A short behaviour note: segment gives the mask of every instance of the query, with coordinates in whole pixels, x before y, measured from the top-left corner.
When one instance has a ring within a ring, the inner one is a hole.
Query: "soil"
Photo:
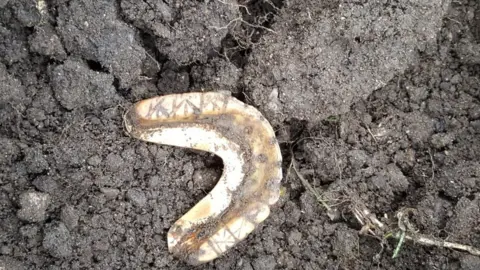
[[[256,106],[275,127],[284,157],[283,195],[269,218],[251,235],[222,257],[197,269],[479,269],[480,258],[460,251],[405,242],[396,258],[391,258],[398,241],[390,239],[382,244],[380,235],[376,238],[361,233],[362,225],[352,215],[352,207],[361,204],[395,230],[395,213],[403,209],[415,209],[408,218],[413,227],[423,235],[480,248],[480,4],[477,0],[357,1],[325,0],[182,1],[82,0],[0,0],[0,231],[0,269],[188,269],[192,268],[168,254],[166,236],[171,225],[213,187],[222,171],[222,160],[207,153],[144,143],[126,136],[122,123],[122,115],[133,102],[158,95],[200,90],[228,91],[248,104]],[[290,166],[293,157],[296,161],[299,174],[321,194],[330,199],[327,204],[341,212],[332,219]]]

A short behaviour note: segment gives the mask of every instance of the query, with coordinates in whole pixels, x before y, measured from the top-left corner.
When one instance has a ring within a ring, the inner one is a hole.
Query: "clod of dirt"
[[[129,93],[129,97],[132,97],[132,100],[140,100],[148,98],[153,96],[158,95],[158,89],[154,82],[150,81],[143,81],[134,85],[133,85],[131,90]]]
[[[29,173],[38,174],[48,170],[49,166],[49,165],[42,152],[40,149],[32,149],[30,148],[26,150],[25,157],[25,163],[27,167],[27,170]]]
[[[456,165],[449,168],[449,173],[440,174],[436,182],[434,183],[440,186],[444,194],[445,195],[451,198],[455,198],[468,197],[475,193],[480,191],[480,162],[474,161],[460,161]],[[461,211],[465,210],[463,207]]]
[[[417,112],[413,112],[406,115],[405,119],[405,123],[406,127],[404,129],[407,135],[414,145],[418,145],[424,142],[429,140],[428,139],[434,132],[434,122],[431,118],[424,114]]]
[[[406,86],[406,89],[408,92],[409,97],[411,102],[416,104],[420,104],[423,100],[427,99],[429,94],[428,89],[426,86],[419,87],[413,86]]]
[[[17,217],[22,220],[29,222],[40,222],[45,220],[47,216],[46,211],[50,203],[50,195],[44,193],[36,192],[26,192],[21,194],[19,200],[19,204],[21,208],[17,213]]]
[[[323,210],[322,208],[318,207],[319,203],[316,199],[313,194],[307,191],[305,193],[304,191],[300,197],[301,212],[302,210],[304,218],[314,219],[321,215]]]
[[[148,178],[148,187],[152,189],[157,189],[157,188],[161,186],[159,185],[163,182],[162,181],[159,176],[155,175],[154,175]]]
[[[27,45],[24,39],[24,36],[18,34],[0,25],[0,54],[2,57],[2,62],[6,64],[10,64],[21,61],[28,56],[28,52]]]
[[[8,4],[9,0],[0,0],[0,8],[3,8]]]
[[[480,106],[476,106],[472,108],[469,111],[469,119],[472,120],[476,120],[480,118]]]
[[[420,225],[418,226],[426,229],[427,230],[431,229],[434,233],[437,228],[443,226],[442,222],[447,219],[448,215],[450,214],[453,207],[451,202],[442,198],[437,197],[430,195],[426,195],[424,199],[420,202],[418,204],[416,208],[418,214],[415,215],[416,219],[416,223]],[[427,234],[427,231],[423,232]]]
[[[55,179],[52,178],[47,175],[40,175],[35,178],[32,183],[38,190],[46,193],[53,194],[57,191],[58,187],[58,184]]]
[[[101,164],[102,160],[100,156],[96,155],[92,156],[87,159],[87,164],[91,165],[92,166],[97,166]]]
[[[17,260],[12,257],[8,256],[0,256],[0,269],[11,270],[25,270],[26,268],[21,262]]]
[[[153,34],[156,38],[156,46],[159,51],[168,55],[170,59],[180,64],[188,64],[196,61],[205,62],[214,51],[220,47],[222,40],[229,31],[230,23],[234,20],[240,18],[239,8],[235,1],[228,0],[224,1],[209,1],[205,2],[191,1],[169,2],[155,1],[151,3],[144,1],[123,0],[121,3],[122,13],[137,27],[148,33]]]
[[[40,22],[41,18],[41,15],[39,11],[36,6],[36,1],[22,0],[18,0],[20,1],[12,1],[11,9],[12,9],[17,19],[21,24],[22,26],[27,27],[32,27],[36,25]]]
[[[302,238],[302,233],[296,229],[294,229],[289,233],[287,241],[290,246],[299,246],[301,242]]]
[[[480,120],[475,120],[477,121],[472,121],[471,124],[472,128],[474,129],[475,133],[480,134]]]
[[[461,268],[463,270],[476,270],[480,269],[480,258],[477,256],[469,255],[465,255],[460,258],[460,262]]]
[[[19,147],[17,145],[14,140],[12,140],[5,138],[0,138],[0,145],[2,145],[2,150],[0,154],[0,165],[4,166],[10,164],[19,157],[21,152]]]
[[[19,103],[25,101],[25,90],[20,81],[16,78],[10,75],[7,70],[5,66],[0,62],[0,104],[15,103],[13,104]],[[1,53],[1,47],[0,49],[0,55]]]
[[[455,135],[451,133],[447,134],[433,134],[431,137],[431,144],[435,147],[433,148],[439,149],[443,148],[449,145],[453,142]]]
[[[193,189],[197,190],[198,192],[203,194],[202,190],[203,191],[206,190],[210,190],[214,187],[221,175],[222,174],[213,169],[209,168],[204,168],[200,169],[196,169],[193,174],[192,177],[192,181]]]
[[[267,270],[271,270],[275,269],[276,265],[276,261],[274,256],[272,255],[265,255],[267,256],[262,256],[255,259],[252,263],[252,265],[253,269],[257,270],[258,269]]]
[[[302,214],[301,210],[299,208],[295,203],[291,201],[287,201],[286,203],[285,201],[284,209],[283,209],[285,213],[288,217],[286,220],[286,224],[290,226],[295,226],[299,221]]]
[[[359,239],[358,232],[352,229],[348,228],[342,224],[342,226],[338,226],[335,232],[333,243],[333,254],[340,257],[344,259],[353,258],[358,251],[359,244]]]
[[[99,1],[83,0],[70,2],[69,5],[58,5],[57,30],[61,36],[66,48],[68,52],[75,54],[86,59],[98,62],[118,79],[121,87],[127,87],[136,82],[141,73],[142,62],[146,57],[145,51],[135,38],[136,32],[130,27],[118,18],[116,1],[103,0]]]
[[[113,199],[117,197],[120,192],[118,189],[114,188],[101,188],[100,191],[105,195],[107,199]]]
[[[127,199],[132,202],[135,206],[140,207],[142,207],[146,205],[147,199],[145,194],[142,190],[136,189],[129,189],[126,194]]]
[[[356,169],[359,169],[365,165],[369,159],[369,157],[365,150],[352,150],[348,152],[347,153],[348,160],[351,166]]]
[[[74,229],[78,224],[79,217],[79,213],[77,212],[73,206],[67,205],[62,208],[60,215],[60,218],[62,222],[66,225],[66,227],[70,230]]]
[[[334,145],[337,144],[334,140],[329,138],[324,140],[314,141],[309,141],[305,142],[305,147],[307,151],[312,153],[305,158],[310,161],[313,166],[314,171],[317,176],[317,178],[323,182],[333,182],[340,177],[341,170],[347,166],[346,157],[346,152],[348,149],[346,144],[339,143],[341,145]]]
[[[41,240],[42,240],[39,226],[38,226],[34,224],[29,224],[22,226],[19,230],[20,235],[27,241],[27,245],[30,247],[35,247],[41,244]]]
[[[52,79],[53,90],[58,101],[64,108],[71,110],[84,107],[93,109],[106,107],[114,104],[121,99],[116,93],[115,89],[112,84],[114,79],[112,75],[107,74],[90,70],[87,65],[82,62],[68,59],[65,63],[54,68],[51,75]]]
[[[480,215],[480,202],[479,198],[472,200],[465,198],[461,198],[455,207],[454,211],[455,215],[447,224],[447,228],[446,228],[449,233],[449,241],[459,241],[465,244],[469,244],[478,242],[478,236],[475,235],[475,230],[478,226],[479,219],[478,218]]]
[[[105,171],[104,176],[95,179],[95,184],[101,187],[110,187],[115,188],[120,186],[124,183],[134,180],[133,171],[133,167],[135,163],[127,158],[125,157],[134,149],[130,148],[125,148],[121,155],[113,152],[109,153],[103,162]],[[138,163],[143,166],[151,165],[152,164],[147,162],[143,161]]]
[[[67,56],[60,39],[53,28],[47,25],[43,25],[35,28],[35,32],[29,37],[29,41],[30,51],[43,55],[48,56],[56,60],[64,60]]]
[[[186,71],[180,72],[169,69],[161,73],[157,84],[157,88],[163,91],[171,93],[180,93],[188,91],[190,84],[190,80],[189,75]]]
[[[234,93],[238,92],[237,88],[237,84],[241,74],[241,70],[231,63],[225,60],[218,58],[208,62],[205,66],[194,66],[191,71],[192,81],[193,79],[195,89],[205,89],[209,90],[218,89],[224,91],[228,91]]]
[[[397,2],[393,4],[380,4],[381,1],[370,1],[359,4],[355,2],[338,4],[339,2],[320,4],[315,1],[304,1],[287,3],[285,11],[278,16],[273,26],[274,33],[268,33],[247,64],[244,82],[255,104],[262,108],[268,118],[276,124],[291,116],[316,122],[332,115],[347,112],[354,101],[364,98],[374,90],[385,85],[395,74],[402,71],[418,57],[417,51],[421,51],[435,43],[436,32],[447,9],[449,1],[436,0],[420,2]],[[284,108],[267,106],[271,101],[272,91],[278,88],[278,97]]]
[[[43,121],[47,119],[45,113],[42,109],[34,108],[28,108],[26,112],[30,122],[34,125],[37,126]]]
[[[455,49],[456,52],[461,61],[467,64],[479,64],[480,62],[480,44],[469,41],[471,40],[467,40],[463,39],[465,40],[461,40]]]
[[[370,178],[369,183],[371,190],[377,190],[378,193],[385,194],[381,197],[388,198],[393,201],[394,193],[398,193],[406,191],[409,185],[408,179],[404,176],[402,172],[395,164],[391,163],[386,166],[385,169],[378,172],[372,177]]]
[[[45,229],[45,235],[43,241],[43,248],[52,256],[56,258],[64,258],[69,257],[72,253],[72,240],[69,232],[65,224],[61,223],[55,223],[53,224],[48,224]]]

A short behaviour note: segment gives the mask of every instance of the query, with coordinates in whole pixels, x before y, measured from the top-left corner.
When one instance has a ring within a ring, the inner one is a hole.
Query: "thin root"
[[[318,202],[319,202],[327,209],[327,213],[332,213],[333,211],[332,209],[326,202],[322,197],[310,184],[299,172],[297,168],[296,162],[294,156],[292,151],[292,156],[291,161],[287,175],[289,175],[290,171],[292,167],[297,176],[301,181],[305,188],[314,195]]]
[[[467,245],[441,240],[434,239],[433,237],[424,235],[416,232],[415,229],[408,219],[408,213],[414,213],[415,209],[407,208],[399,211],[396,215],[398,228],[396,233],[388,233],[384,235],[384,238],[393,237],[399,241],[394,251],[392,258],[397,257],[404,241],[409,240],[422,245],[429,246],[434,246],[453,249],[461,251],[464,251],[476,256],[480,256],[480,249]],[[378,228],[383,230],[381,231],[390,231],[388,227],[377,219],[366,207],[362,206],[358,207],[358,203],[355,208],[353,206],[352,211],[355,217],[363,227],[361,231],[366,230],[371,234],[375,236],[376,235],[373,229]]]
[[[464,251],[476,256],[480,256],[480,249],[478,249],[472,246],[457,243],[434,239],[428,236],[426,236],[419,234],[406,234],[404,239],[410,240],[423,245],[430,246],[434,246],[453,249]]]

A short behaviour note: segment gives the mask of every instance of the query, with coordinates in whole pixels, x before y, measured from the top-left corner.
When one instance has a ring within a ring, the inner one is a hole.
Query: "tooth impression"
[[[126,114],[124,120],[127,131],[132,137],[148,142],[196,149],[211,152],[222,158],[224,165],[223,173],[218,182],[208,195],[199,202],[173,225],[168,232],[168,248],[173,255],[193,265],[198,265],[215,259],[251,233],[255,227],[269,216],[270,206],[278,201],[282,171],[281,167],[282,157],[274,132],[271,126],[258,110],[226,94],[212,92],[175,94],[157,97],[138,102]]]

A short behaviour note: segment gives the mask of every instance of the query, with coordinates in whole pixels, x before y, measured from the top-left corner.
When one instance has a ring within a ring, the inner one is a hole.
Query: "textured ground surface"
[[[121,117],[130,103],[156,95],[198,90],[225,90],[262,111],[277,131],[285,162],[284,193],[269,219],[243,242],[219,259],[199,269],[480,269],[480,258],[461,252],[406,242],[396,259],[391,259],[396,243],[393,239],[382,248],[378,239],[358,234],[361,227],[345,206],[361,203],[386,222],[401,208],[416,208],[409,221],[424,235],[480,247],[480,5],[477,0],[355,1],[326,0],[181,1],[84,0],[68,1],[0,0],[0,269],[191,269],[167,253],[166,234],[171,225],[213,187],[223,168],[219,159],[206,153],[142,143],[125,136]],[[333,199],[327,203],[344,211],[332,221],[294,172],[287,173],[292,157],[296,160],[299,173],[321,193]]]

